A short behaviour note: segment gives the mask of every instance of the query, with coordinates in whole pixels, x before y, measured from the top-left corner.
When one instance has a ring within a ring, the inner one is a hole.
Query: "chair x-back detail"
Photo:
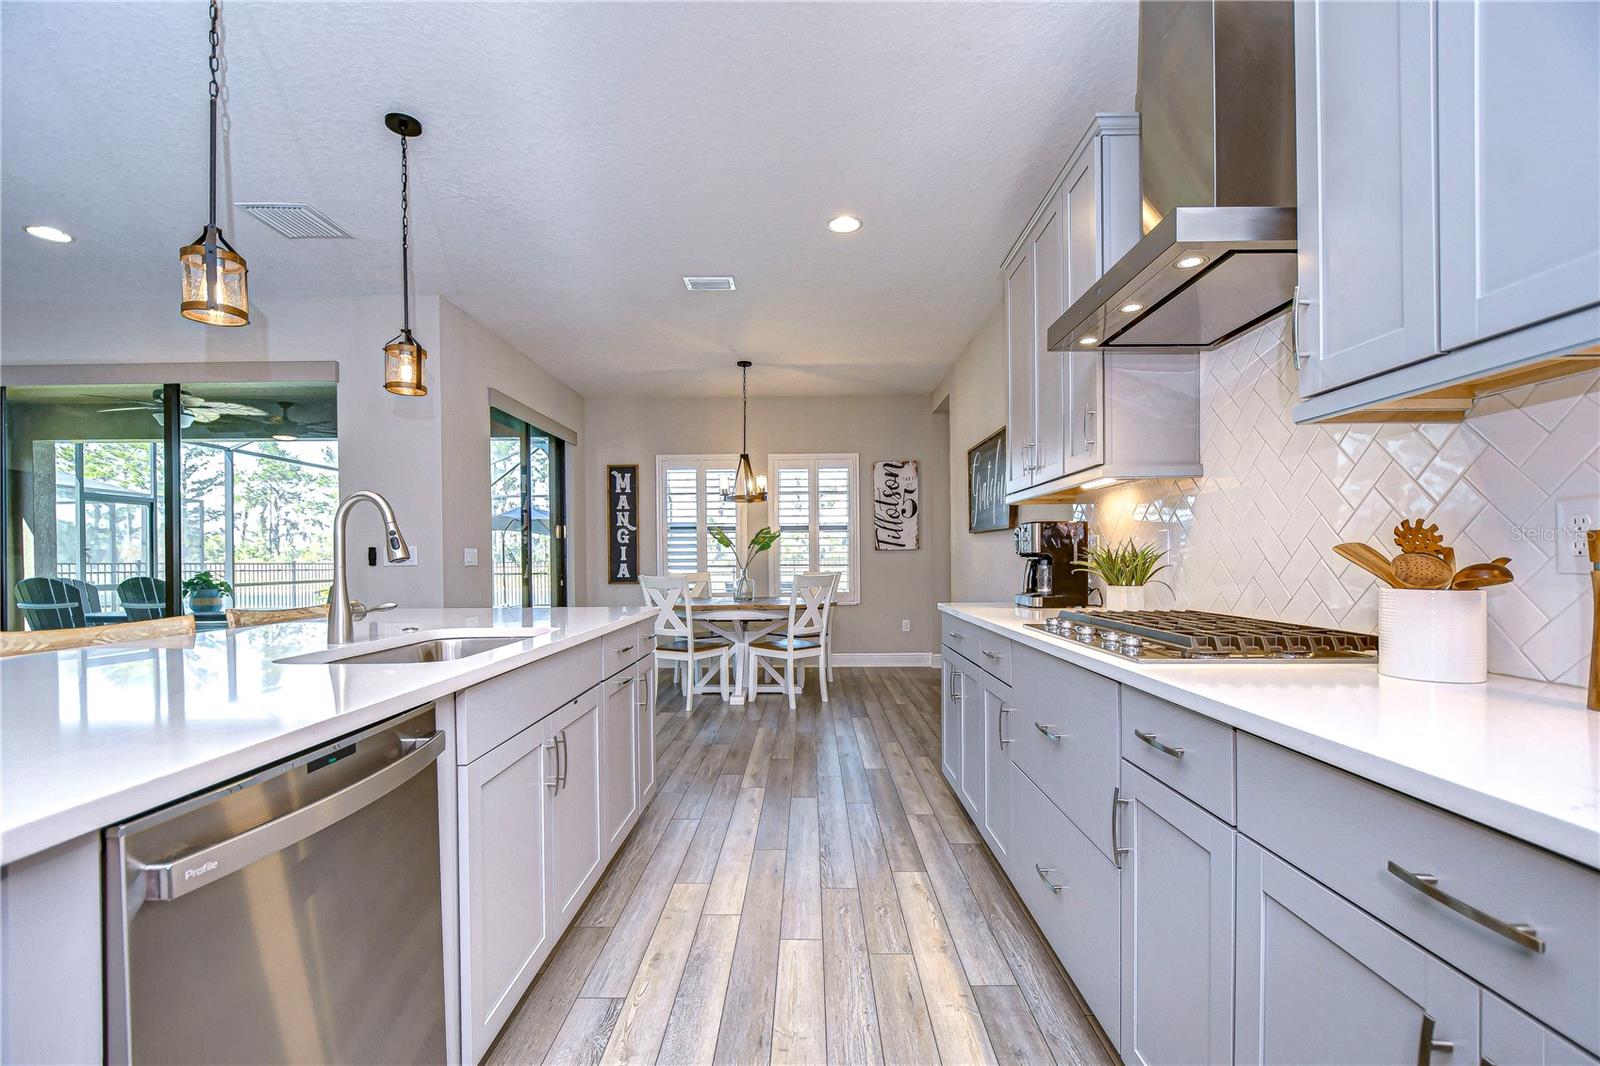
[[[783,632],[760,638],[751,643],[750,695],[755,694],[763,671],[778,683],[787,696],[790,708],[795,709],[798,688],[796,666],[803,672],[806,659],[816,659],[823,702],[829,701],[825,651],[836,575],[828,574],[819,576],[799,576],[794,579],[789,600],[787,626]],[[777,667],[779,659],[784,664],[781,676]]]
[[[718,687],[723,701],[730,699],[729,676],[732,646],[726,639],[697,633],[693,617],[690,575],[670,575],[666,576],[641,576],[640,583],[647,604],[658,612],[654,630],[656,637],[655,657],[657,668],[663,665],[681,667],[680,680],[684,693],[685,711],[690,711],[694,694],[708,690],[714,670],[718,676]],[[699,668],[703,661],[707,667],[702,675]]]

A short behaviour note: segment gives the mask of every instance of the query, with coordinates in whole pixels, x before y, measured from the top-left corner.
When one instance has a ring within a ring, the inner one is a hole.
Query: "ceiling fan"
[[[297,440],[304,436],[324,437],[332,433],[334,428],[332,424],[327,422],[304,422],[294,420],[289,413],[295,403],[291,401],[277,401],[282,413],[267,418],[266,423],[271,429],[271,435],[274,440],[283,441]]]
[[[266,411],[246,405],[224,401],[209,401],[185,391],[180,391],[180,426],[187,428],[197,422],[204,424],[214,422],[224,416],[259,417],[266,415]],[[116,401],[106,398],[110,402],[124,402],[124,406],[100,408],[98,413],[111,413],[135,411],[149,411],[158,424],[162,422],[164,410],[163,390],[159,388],[152,391],[152,400]]]

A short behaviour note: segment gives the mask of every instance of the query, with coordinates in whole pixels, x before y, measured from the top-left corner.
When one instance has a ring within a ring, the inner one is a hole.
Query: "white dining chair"
[[[642,576],[640,581],[647,603],[657,610],[655,658],[656,670],[664,664],[672,665],[684,691],[685,713],[691,709],[694,695],[708,691],[713,670],[717,673],[721,698],[727,703],[731,695],[729,684],[732,644],[724,638],[696,634],[694,622],[690,580],[682,574],[656,577]],[[699,668],[702,661],[713,660],[702,675]]]
[[[703,598],[707,596],[710,586],[710,574],[707,570],[668,575],[667,576],[685,579],[689,588],[688,595],[690,599]],[[711,637],[718,636],[714,629],[703,623],[698,623],[698,637]],[[672,635],[663,630],[659,616],[653,631],[658,638],[672,639]],[[674,663],[672,667],[674,683],[681,683],[681,672],[678,664]],[[648,591],[640,585],[646,607],[655,606]]]
[[[828,624],[832,578],[799,576],[794,579],[789,599],[787,625],[784,630],[750,641],[750,696],[755,696],[763,669],[776,682],[787,696],[790,709],[795,709],[797,690],[796,665],[803,672],[806,660],[815,659],[817,663],[822,702],[828,702],[828,680],[824,667],[824,640]],[[783,665],[782,674],[777,669],[779,659]]]
[[[805,571],[801,576],[809,578],[832,578],[828,594],[829,603],[827,615],[826,631],[823,636],[823,649],[822,664],[818,672],[825,670],[829,681],[834,681],[833,664],[833,628],[834,622],[833,609],[837,604],[836,598],[840,574],[836,571]]]

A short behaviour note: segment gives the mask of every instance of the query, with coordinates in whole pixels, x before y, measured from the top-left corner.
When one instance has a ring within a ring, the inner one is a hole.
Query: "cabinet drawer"
[[[1235,818],[1234,771],[1234,729],[1129,687],[1121,693],[1121,748],[1123,757],[1230,824]]]
[[[995,679],[1007,684],[1011,684],[1012,674],[1012,644],[1011,640],[987,630],[980,630],[978,641],[978,665]]]
[[[464,766],[595,685],[601,678],[601,642],[593,640],[471,687],[456,696],[458,732],[457,763]]]
[[[1238,738],[1239,829],[1492,990],[1594,1051],[1600,1044],[1600,874],[1500,834],[1248,735]],[[1437,879],[1430,890],[1477,909],[1478,919],[1464,915],[1403,878],[1401,871]],[[1513,924],[1527,928],[1543,942],[1544,951],[1516,942]]]
[[[1113,795],[1119,780],[1118,729],[1118,684],[1097,674],[1066,663],[1020,644],[1013,647],[1012,684],[1013,710],[1006,723],[1010,757],[1107,857],[1112,854],[1111,823]]]
[[[974,624],[947,614],[941,614],[941,641],[944,646],[958,653],[970,662],[977,663],[982,659],[980,652],[983,630]]]
[[[1008,864],[1016,889],[1107,1034],[1120,1031],[1121,919],[1120,871],[1084,837],[1021,769],[1011,766],[1011,788],[1014,820],[1011,860]]]
[[[1489,992],[1482,992],[1480,1062],[1496,1066],[1599,1066],[1600,1062]]]
[[[632,626],[604,635],[601,640],[601,653],[602,659],[601,672],[596,678],[609,677],[629,667],[643,655],[653,649],[653,639],[649,627],[641,624]]]

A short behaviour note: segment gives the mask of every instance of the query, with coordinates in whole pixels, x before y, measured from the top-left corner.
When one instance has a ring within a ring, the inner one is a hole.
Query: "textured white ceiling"
[[[737,391],[736,357],[755,359],[753,393],[924,392],[934,384],[995,303],[999,261],[1093,113],[1132,109],[1136,4],[597,4],[270,3],[236,0],[226,5],[232,201],[309,201],[355,235],[351,241],[289,241],[240,213],[224,230],[250,262],[252,301],[268,312],[275,297],[398,291],[398,140],[380,121],[390,109],[416,114],[426,131],[413,146],[413,225],[417,290],[444,294],[583,393]],[[178,250],[205,222],[205,4],[189,3],[6,3],[0,4],[1,299],[58,301],[66,295],[174,300]],[[686,293],[681,274],[735,274],[736,293]],[[58,224],[79,240],[52,246],[20,233],[31,222]],[[824,222],[843,211],[865,219],[856,235],[830,235]]]

